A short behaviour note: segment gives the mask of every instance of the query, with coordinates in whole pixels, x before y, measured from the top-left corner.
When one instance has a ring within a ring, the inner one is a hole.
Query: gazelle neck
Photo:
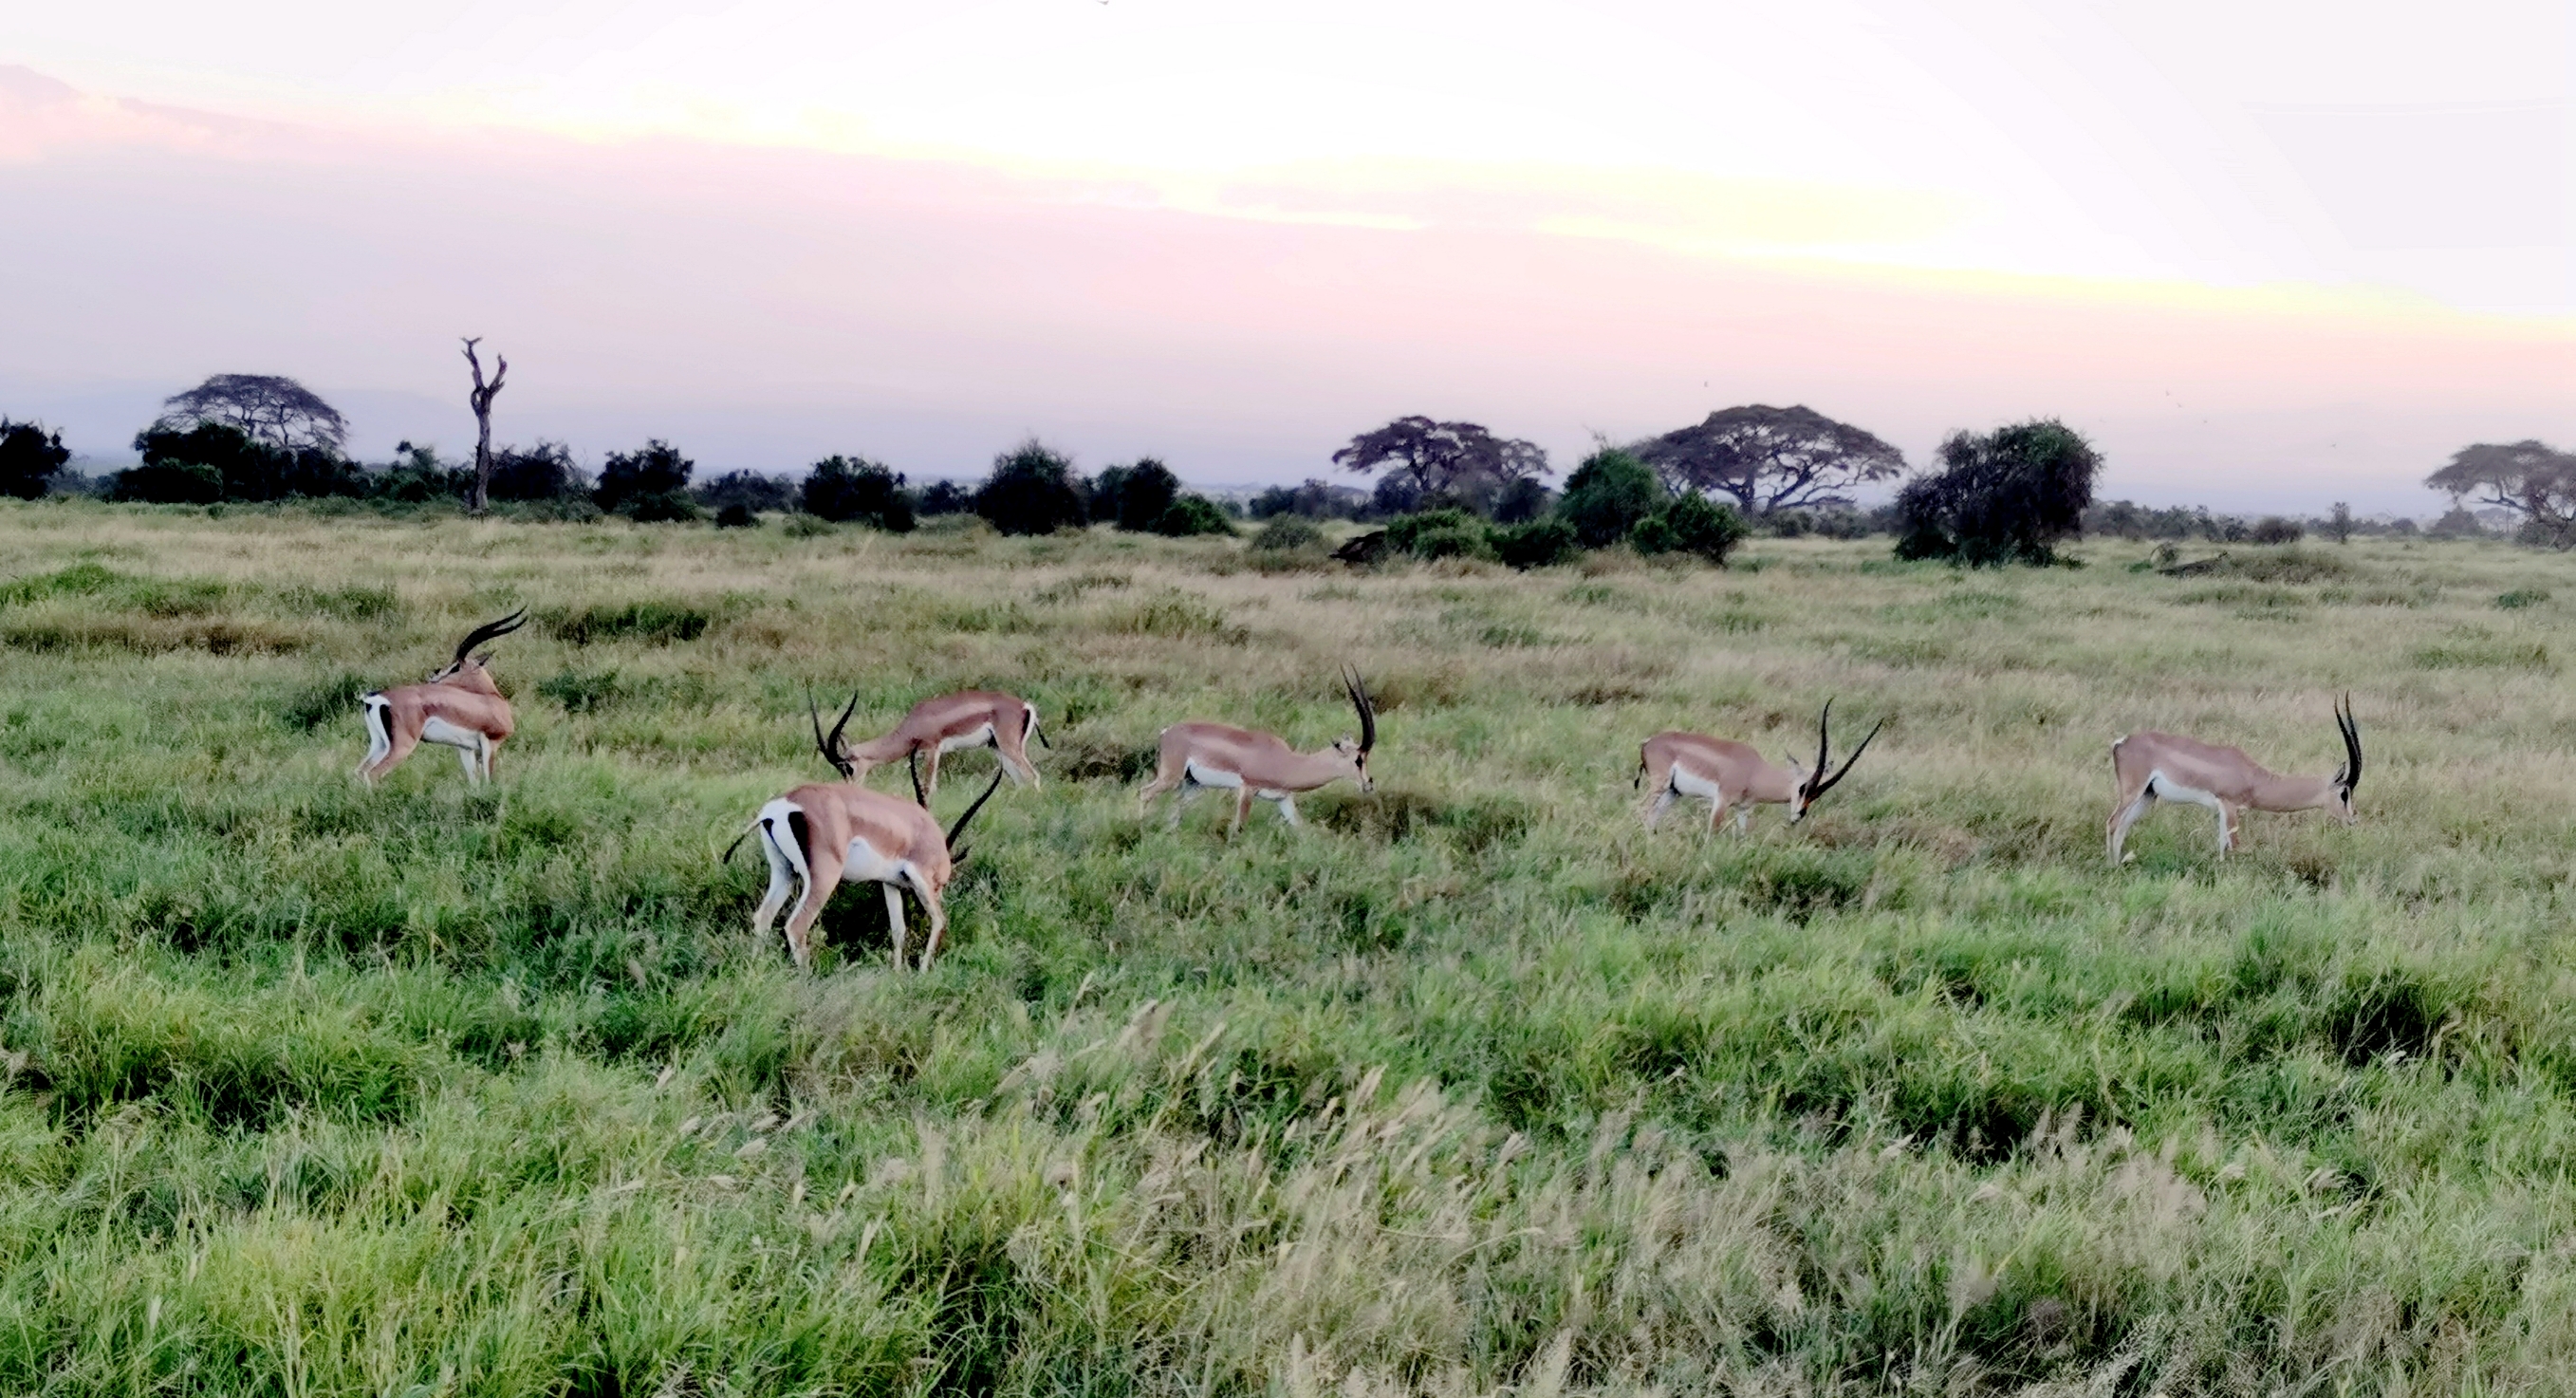
[[[486,670],[480,665],[469,664],[459,667],[439,683],[459,688],[490,697],[501,697],[497,687]]]
[[[1746,787],[1743,799],[1759,803],[1785,804],[1793,802],[1797,787],[1804,777],[1804,773],[1765,762],[1760,764]]]
[[[898,731],[847,748],[847,755],[860,766],[867,767],[893,762],[906,756],[911,751],[911,743]]]
[[[1296,754],[1291,760],[1291,771],[1285,775],[1307,788],[1321,786],[1337,779],[1358,779],[1359,765],[1355,758],[1331,745],[1313,752]]]

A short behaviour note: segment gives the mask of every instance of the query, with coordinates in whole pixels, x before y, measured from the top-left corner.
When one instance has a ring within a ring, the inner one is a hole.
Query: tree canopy
[[[1331,458],[1342,469],[1363,474],[1386,468],[1400,489],[1390,490],[1383,480],[1377,495],[1381,508],[1396,506],[1408,509],[1441,499],[1482,502],[1498,495],[1512,483],[1544,474],[1548,468],[1545,450],[1526,440],[1500,438],[1478,423],[1440,422],[1424,416],[1409,416],[1355,437]]]
[[[162,414],[150,430],[184,431],[201,424],[227,425],[257,443],[287,451],[312,449],[337,454],[343,449],[348,425],[337,410],[293,379],[276,375],[218,374],[164,402]]]
[[[2523,516],[2532,534],[2562,551],[2576,543],[2576,453],[2560,451],[2534,439],[2510,444],[2474,444],[2456,451],[2449,464],[2427,477],[2425,486],[2451,494],[2455,501],[2474,496],[2482,503],[2507,508]]]
[[[1004,535],[1036,535],[1088,524],[1088,511],[1069,458],[1033,438],[997,456],[991,474],[973,496],[973,510]]]
[[[1802,405],[1782,408],[1756,404],[1713,412],[1702,422],[1640,443],[1633,449],[1674,492],[1701,491],[1729,495],[1746,515],[1763,516],[1782,509],[1850,504],[1853,487],[1898,476],[1905,464],[1901,451],[1865,430],[1830,419]]]
[[[48,491],[54,477],[67,463],[72,453],[62,445],[59,432],[49,433],[36,424],[0,418],[0,494],[28,500],[40,498]]]
[[[1603,548],[1627,537],[1636,525],[1667,504],[1667,491],[1654,472],[1632,454],[1614,447],[1592,453],[1568,478],[1556,511],[1572,529],[1583,548]]]
[[[1899,520],[1897,556],[1904,559],[1942,558],[1975,566],[2054,562],[2053,544],[2079,534],[2101,460],[2083,436],[2050,418],[2004,427],[1985,435],[1957,432],[1938,449],[1943,469],[1910,480],[1896,498]]]
[[[644,447],[631,452],[611,453],[604,458],[593,501],[603,512],[624,513],[641,522],[659,522],[696,517],[695,504],[685,495],[695,463],[662,439],[650,439]]]
[[[799,503],[806,513],[835,523],[855,521],[893,533],[908,533],[916,527],[915,511],[903,476],[878,462],[836,454],[816,462],[799,489]]]

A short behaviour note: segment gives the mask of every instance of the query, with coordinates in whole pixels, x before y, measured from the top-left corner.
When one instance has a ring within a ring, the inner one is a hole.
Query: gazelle
[[[2128,831],[2159,799],[2202,805],[2217,812],[2217,849],[2221,858],[2234,847],[2240,811],[2247,809],[2284,813],[2323,808],[2349,827],[2357,820],[2352,798],[2364,763],[2361,745],[2348,694],[2334,715],[2345,746],[2345,763],[2332,777],[2296,777],[2273,774],[2236,747],[2220,747],[2156,731],[2137,731],[2111,744],[2117,799],[2106,830],[2109,857],[2115,865],[2123,861],[2123,848]]]
[[[475,647],[523,627],[525,608],[472,630],[457,646],[453,660],[418,684],[363,695],[360,704],[370,747],[356,774],[370,784],[404,760],[421,741],[456,748],[469,783],[490,780],[498,747],[515,732],[512,709],[489,675],[490,653],[472,654]]]
[[[1294,796],[1345,778],[1355,779],[1362,794],[1374,790],[1367,764],[1376,736],[1373,704],[1358,673],[1346,668],[1342,678],[1358,717],[1361,733],[1356,741],[1346,737],[1311,753],[1299,753],[1277,735],[1210,722],[1184,722],[1161,730],[1156,777],[1140,792],[1140,810],[1149,808],[1156,797],[1177,788],[1169,822],[1176,827],[1186,804],[1203,788],[1227,788],[1237,793],[1229,836],[1240,831],[1255,796],[1276,802],[1284,820],[1291,826],[1299,825]]]
[[[1801,820],[1813,803],[1841,781],[1883,726],[1883,719],[1830,777],[1825,775],[1829,756],[1830,698],[1820,715],[1818,755],[1812,774],[1802,774],[1800,759],[1792,757],[1786,767],[1769,763],[1752,745],[1683,731],[1660,732],[1641,744],[1637,785],[1650,787],[1654,796],[1642,819],[1651,831],[1675,799],[1687,796],[1710,802],[1708,829],[1713,833],[1730,805],[1736,809],[1736,834],[1744,835],[1753,803],[1788,804],[1791,823]]]
[[[1004,692],[969,690],[925,700],[914,706],[892,732],[845,750],[854,767],[853,781],[862,781],[875,765],[925,755],[927,770],[922,783],[926,795],[936,794],[941,759],[944,754],[972,748],[992,747],[1003,770],[1016,785],[1039,786],[1041,778],[1026,752],[1026,740],[1035,735],[1042,746],[1051,746],[1039,730],[1036,706]]]
[[[764,805],[743,834],[759,833],[770,870],[769,889],[754,915],[753,934],[763,937],[786,900],[792,883],[802,883],[803,893],[783,929],[792,960],[801,970],[811,965],[811,930],[830,894],[843,882],[877,882],[887,905],[894,968],[903,968],[907,932],[901,894],[907,888],[920,900],[930,922],[918,965],[926,971],[939,948],[947,923],[942,895],[968,853],[956,841],[1003,780],[1000,773],[946,832],[929,812],[916,757],[914,763],[915,801],[909,802],[858,785],[856,764],[840,738],[858,701],[855,694],[828,738],[810,710],[818,750],[846,778],[842,783],[801,785]]]

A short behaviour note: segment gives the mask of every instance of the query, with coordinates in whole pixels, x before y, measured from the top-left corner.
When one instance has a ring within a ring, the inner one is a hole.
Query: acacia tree
[[[487,386],[475,351],[480,337],[463,337],[463,353],[469,364],[472,380],[468,403],[478,422],[478,441],[475,458],[473,483],[468,502],[468,513],[481,514],[488,509],[490,484],[493,468],[490,410],[493,399],[503,387],[507,369],[506,356],[496,356],[496,371]]]
[[[165,401],[162,414],[152,428],[183,432],[195,426],[210,424],[232,427],[250,440],[287,451],[316,450],[336,455],[341,452],[348,429],[344,417],[326,402],[291,378],[271,375],[219,374]]]
[[[1545,450],[1526,440],[1499,438],[1482,425],[1466,422],[1441,422],[1419,415],[1401,418],[1357,437],[1332,455],[1334,464],[1361,475],[1385,468],[1406,487],[1400,492],[1414,503],[1437,497],[1470,498],[1495,496],[1515,482],[1540,476],[1548,470]]]
[[[1848,492],[1859,485],[1892,478],[1905,468],[1901,451],[1865,430],[1833,420],[1802,405],[1781,408],[1756,404],[1713,412],[1703,422],[1642,442],[1631,450],[1659,473],[1669,490],[1713,492],[1730,496],[1746,515],[1762,516],[1777,510],[1854,503]]]
[[[2453,514],[2463,513],[2459,501],[2475,494],[2481,503],[2502,507],[2524,516],[2527,532],[2563,551],[2576,543],[2576,453],[2563,452],[2534,439],[2510,444],[2474,444],[2457,451],[2449,464],[2427,477],[2425,485],[2453,496]]]
[[[28,500],[43,497],[72,454],[62,443],[59,431],[50,434],[34,422],[15,422],[0,416],[0,494]]]

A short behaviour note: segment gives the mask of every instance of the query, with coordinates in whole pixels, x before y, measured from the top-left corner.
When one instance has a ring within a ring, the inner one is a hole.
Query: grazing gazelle
[[[1802,774],[1798,758],[1785,767],[1768,762],[1749,744],[1681,731],[1660,732],[1641,744],[1637,785],[1651,787],[1652,799],[1643,820],[1651,831],[1677,797],[1697,797],[1710,802],[1709,829],[1713,833],[1729,806],[1737,808],[1736,832],[1744,834],[1753,803],[1787,803],[1791,823],[1801,819],[1814,802],[1842,780],[1883,725],[1875,726],[1840,768],[1828,778],[1830,698],[1820,716],[1818,757],[1812,774]]]
[[[1342,679],[1359,718],[1360,734],[1356,741],[1345,737],[1311,753],[1299,753],[1277,735],[1212,722],[1183,722],[1160,732],[1157,776],[1140,792],[1140,808],[1149,808],[1156,796],[1177,788],[1169,822],[1176,826],[1186,803],[1205,787],[1230,788],[1237,794],[1229,836],[1240,831],[1255,796],[1276,802],[1287,824],[1300,824],[1293,797],[1344,778],[1355,779],[1362,794],[1374,790],[1367,764],[1376,736],[1373,704],[1358,673],[1346,668]]]
[[[2137,731],[2111,744],[2117,798],[2106,832],[2111,862],[2120,864],[2128,831],[2159,799],[2203,805],[2217,812],[2217,850],[2222,858],[2234,845],[2241,809],[2283,813],[2324,808],[2349,827],[2357,821],[2352,798],[2364,763],[2361,745],[2348,694],[2334,715],[2347,752],[2342,768],[2332,777],[2296,777],[2273,774],[2236,747],[2220,747],[2155,731]]]
[[[453,660],[421,683],[363,695],[360,704],[370,746],[357,774],[370,784],[403,760],[423,741],[456,748],[469,783],[491,779],[497,747],[515,731],[512,709],[489,675],[490,653],[472,654],[474,647],[519,629],[525,622],[525,609],[477,628],[458,643]]]
[[[830,894],[843,882],[876,882],[882,887],[888,912],[894,966],[902,969],[907,935],[901,893],[909,888],[924,907],[930,923],[918,965],[926,971],[939,948],[947,924],[942,895],[967,853],[956,841],[1002,781],[1001,773],[945,832],[930,813],[915,759],[915,801],[909,802],[857,785],[855,763],[840,739],[858,699],[855,695],[828,738],[812,714],[817,749],[847,780],[841,783],[801,785],[764,805],[743,834],[758,832],[770,867],[769,888],[753,919],[754,934],[763,936],[787,898],[791,883],[802,882],[802,896],[785,924],[785,938],[794,963],[801,969],[811,966],[811,930]]]
[[[853,766],[852,781],[862,781],[874,766],[918,756],[928,759],[923,784],[926,794],[936,794],[942,755],[957,751],[990,746],[1015,785],[1039,786],[1039,774],[1026,753],[1026,740],[1035,735],[1042,746],[1051,746],[1039,730],[1035,706],[1004,692],[969,690],[928,699],[916,704],[892,732],[845,750]]]

